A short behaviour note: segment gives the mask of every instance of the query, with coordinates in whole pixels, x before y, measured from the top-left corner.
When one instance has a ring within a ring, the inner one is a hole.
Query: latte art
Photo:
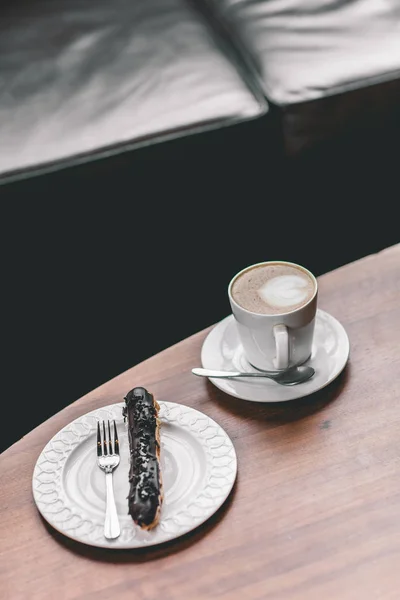
[[[289,308],[301,304],[307,300],[308,296],[308,281],[303,277],[295,275],[281,275],[268,280],[261,288],[257,290],[262,300],[269,306],[279,308]]]
[[[256,265],[240,273],[234,281],[231,290],[232,296],[236,303],[250,312],[261,314],[281,314],[301,307],[313,298],[316,289],[314,280],[305,269],[299,266],[293,266],[287,263],[269,262]]]

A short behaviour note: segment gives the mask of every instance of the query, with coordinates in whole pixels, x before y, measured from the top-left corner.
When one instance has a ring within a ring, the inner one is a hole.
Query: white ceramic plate
[[[315,368],[315,375],[309,380],[296,386],[283,386],[269,379],[229,379],[209,378],[214,385],[223,391],[238,398],[258,402],[276,402],[287,401],[303,397],[319,390],[326,386],[340,374],[348,361],[350,348],[348,336],[344,328],[338,320],[325,311],[317,309],[315,328],[311,357],[306,363]],[[202,367],[217,370],[257,371],[246,361],[233,315],[229,315],[215,326],[208,335],[203,344],[201,354]]]
[[[81,416],[62,429],[50,440],[41,453],[35,465],[32,482],[33,495],[40,513],[56,530],[73,539],[93,546],[118,549],[150,546],[174,539],[194,529],[213,515],[229,495],[235,481],[237,470],[237,460],[234,446],[225,431],[214,421],[204,414],[185,405],[159,401],[160,409],[161,466],[163,479],[164,497],[159,524],[151,531],[141,530],[128,514],[128,495],[129,449],[127,428],[122,416],[123,403],[109,405]],[[107,540],[103,534],[105,507],[105,476],[96,463],[96,428],[98,419],[116,419],[120,444],[121,464],[114,472],[114,491],[121,528],[121,534],[116,540]]]

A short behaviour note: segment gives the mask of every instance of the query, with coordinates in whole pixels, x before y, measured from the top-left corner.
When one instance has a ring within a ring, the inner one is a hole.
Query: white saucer
[[[283,386],[269,379],[231,379],[209,378],[214,385],[226,393],[241,399],[258,402],[276,402],[287,401],[306,396],[319,390],[326,386],[336,378],[343,370],[348,360],[350,348],[349,340],[346,332],[342,325],[330,314],[318,308],[316,318],[314,338],[311,357],[306,363],[315,368],[315,374],[310,380],[295,386]],[[204,368],[223,370],[256,371],[245,358],[233,315],[229,315],[217,324],[208,335],[203,344],[201,354],[201,363]]]

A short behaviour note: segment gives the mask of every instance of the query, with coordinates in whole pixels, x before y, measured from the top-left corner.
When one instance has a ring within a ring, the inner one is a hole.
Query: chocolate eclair
[[[130,454],[130,465],[129,476],[130,488],[128,496],[128,511],[135,523],[143,529],[149,530],[156,526],[159,520],[163,494],[160,464],[160,422],[158,416],[159,406],[152,394],[142,387],[136,387],[129,391],[124,399],[126,404],[123,408],[123,415],[128,425],[128,435]]]

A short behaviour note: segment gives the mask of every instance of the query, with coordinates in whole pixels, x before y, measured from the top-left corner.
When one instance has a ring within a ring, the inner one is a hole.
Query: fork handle
[[[120,534],[120,527],[116,507],[114,496],[113,485],[113,476],[112,472],[106,472],[105,476],[106,480],[106,511],[104,527],[104,533],[105,537],[109,539],[113,539],[117,538]]]

